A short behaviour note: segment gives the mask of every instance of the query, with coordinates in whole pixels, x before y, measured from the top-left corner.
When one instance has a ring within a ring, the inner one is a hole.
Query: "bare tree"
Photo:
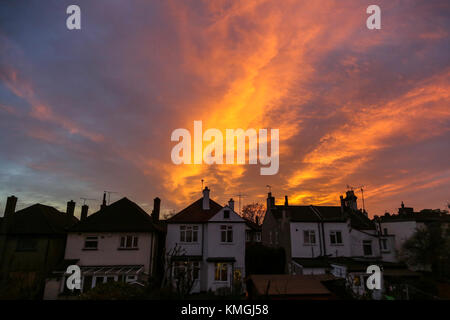
[[[242,210],[242,215],[244,218],[256,223],[260,224],[263,220],[265,215],[266,209],[264,205],[260,203],[255,202],[244,206]]]

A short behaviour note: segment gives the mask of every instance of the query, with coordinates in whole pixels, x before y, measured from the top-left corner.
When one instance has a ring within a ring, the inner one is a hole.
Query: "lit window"
[[[215,281],[227,281],[228,271],[228,265],[225,263],[216,263],[215,266]]]

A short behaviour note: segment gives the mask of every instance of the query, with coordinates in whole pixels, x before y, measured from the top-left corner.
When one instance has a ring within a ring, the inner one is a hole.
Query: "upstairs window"
[[[257,242],[261,242],[261,232],[256,232],[255,235],[255,241]]]
[[[386,228],[383,229],[384,235],[387,235],[388,233],[388,229]]]
[[[341,231],[331,231],[330,234],[330,243],[335,245],[344,243],[342,241],[342,235]]]
[[[198,240],[198,226],[180,226],[180,242],[197,242]]]
[[[313,230],[304,230],[303,234],[304,236],[304,244],[307,245],[315,245],[316,243],[315,231]]]
[[[229,219],[230,217],[230,211],[228,210],[224,210],[224,219]]]
[[[128,235],[126,236],[122,236],[120,239],[120,245],[119,249],[137,249],[138,247],[138,237],[136,236]]]
[[[232,226],[226,225],[222,225],[220,229],[221,229],[221,242],[225,243],[229,243],[233,242],[233,233]]]
[[[372,241],[370,240],[364,240],[363,243],[363,252],[365,256],[371,256],[372,254]]]
[[[248,230],[246,230],[246,242],[250,242],[251,240],[251,232]]]
[[[84,249],[89,250],[97,250],[98,248],[98,236],[87,236],[85,239],[84,245]]]

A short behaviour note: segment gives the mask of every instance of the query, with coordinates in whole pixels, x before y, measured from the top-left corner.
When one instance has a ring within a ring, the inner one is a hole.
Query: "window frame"
[[[334,246],[338,246],[343,245],[342,231],[340,230],[330,230],[329,234],[330,236],[330,244]],[[340,238],[340,242],[338,241],[339,239],[337,238]],[[334,236],[334,240],[333,242],[333,238]]]
[[[137,235],[128,234],[126,235],[121,235],[120,238],[119,246],[118,250],[138,250],[139,248],[139,236]]]
[[[220,225],[220,243],[225,244],[227,244],[234,243],[233,226],[231,225]]]
[[[198,225],[180,225],[179,228],[179,232],[180,238],[179,236],[180,243],[198,243],[198,239],[199,239],[198,235],[198,231],[199,231]],[[189,241],[186,240],[190,239],[189,240]]]
[[[84,237],[83,250],[98,250],[99,244],[99,236],[97,235],[89,235]],[[89,242],[90,243],[96,243],[96,246],[89,246],[85,245]]]
[[[220,262],[216,262],[215,264],[214,281],[217,282],[228,282],[228,263]],[[225,277],[222,276],[226,275],[225,276]]]
[[[372,240],[363,240],[363,255],[366,256],[373,256]],[[371,254],[367,254],[366,252],[366,248],[370,248],[370,253]],[[369,246],[370,244],[370,247]]]
[[[317,242],[316,241],[315,230],[309,229],[307,230],[303,230],[303,245],[308,246],[315,246]],[[312,238],[315,241],[311,241]],[[305,240],[308,239],[308,241]],[[308,233],[308,237],[307,235]]]

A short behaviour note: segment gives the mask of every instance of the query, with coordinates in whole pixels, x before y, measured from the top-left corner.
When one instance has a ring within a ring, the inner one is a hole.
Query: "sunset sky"
[[[64,211],[69,199],[77,201],[77,214],[83,197],[97,199],[89,202],[91,212],[97,211],[104,190],[115,191],[110,200],[127,197],[151,211],[154,197],[161,197],[164,212],[178,211],[201,196],[201,178],[211,188],[211,198],[222,204],[240,192],[245,193],[244,203],[265,201],[268,184],[279,202],[287,195],[291,204],[337,205],[347,186],[365,185],[365,203],[370,215],[396,211],[402,201],[416,209],[445,207],[450,198],[450,2],[446,0],[306,1],[302,0],[264,1],[182,0],[128,1],[108,0],[2,1],[0,7],[0,210],[2,215],[7,195],[19,196],[18,209],[37,202],[55,206]],[[170,151],[176,143],[170,141],[172,131],[178,128],[193,130],[193,120],[202,120],[204,129],[275,128],[280,130],[280,169],[276,176],[260,176],[260,165],[173,165]],[[82,30],[69,31],[66,27],[66,9],[71,3],[81,6]],[[368,30],[366,9],[369,4],[378,4],[382,11],[382,30]]]

